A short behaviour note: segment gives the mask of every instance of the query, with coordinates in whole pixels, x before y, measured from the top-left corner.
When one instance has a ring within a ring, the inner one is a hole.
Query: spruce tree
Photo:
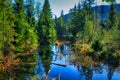
[[[49,2],[50,1],[46,0],[45,1],[42,12],[41,11],[40,19],[39,20],[37,29],[39,38],[39,45],[43,46],[42,45],[44,46],[45,45],[53,44],[56,38],[56,33],[54,20],[52,18],[51,11],[50,7]]]
[[[61,40],[63,39],[66,32],[66,24],[64,16],[64,13],[62,9],[61,14],[61,15],[58,21],[57,32],[58,39]]]
[[[101,7],[100,13],[102,18],[100,22],[100,25],[101,27],[106,29],[106,24],[105,26],[106,23],[106,19],[105,21],[104,17],[105,12],[104,7],[105,9],[104,5],[99,6]]]
[[[108,15],[108,29],[112,29],[114,27],[118,27],[117,13],[115,9],[115,5],[112,3],[110,7],[110,11]],[[117,22],[115,22],[116,20]]]
[[[30,38],[30,33],[35,31],[31,30],[33,29],[30,29],[30,25],[28,24],[26,16],[27,16],[25,13],[25,6],[23,0],[15,0],[15,6],[14,7],[16,19],[15,22],[15,27],[14,28],[16,33],[14,37],[15,39],[14,43],[15,47],[15,52],[18,52],[16,53],[21,52],[25,52],[29,51],[29,47],[31,46],[28,46],[32,43],[28,40],[30,39],[29,36]]]
[[[34,28],[35,24],[35,6],[34,8],[35,1],[33,0],[27,0],[26,3],[27,3],[26,8],[27,20],[31,27],[33,26]]]
[[[85,19],[83,13],[82,15],[82,10],[78,10],[76,5],[75,4],[74,10],[75,11],[71,13],[71,19],[70,23],[71,25],[70,30],[73,36],[73,40],[75,40],[75,38],[76,38],[78,33],[82,34],[79,36],[83,36],[84,29]]]
[[[108,24],[107,31],[106,31],[104,39],[106,40],[103,40],[107,43],[108,49],[112,49],[114,52],[117,48],[118,50],[119,42],[119,36],[118,23],[118,15],[116,11],[113,3],[112,3],[110,7],[110,11],[108,15]]]
[[[28,48],[27,51],[31,51],[37,48],[38,42],[37,39],[39,38],[37,37],[36,24],[38,22],[35,20],[35,7],[34,7],[34,0],[29,0],[27,1],[27,5],[26,5],[26,19],[28,24],[28,26],[26,31],[27,31],[27,35],[24,36],[28,36],[27,41],[26,41],[27,43],[26,43],[27,47],[26,48]],[[29,46],[29,47],[28,47]]]
[[[15,17],[13,11],[12,1],[8,0],[1,0],[0,3],[1,4],[0,7],[0,54],[1,52],[4,56],[5,55],[9,53],[14,50],[14,44],[13,46],[14,37],[14,33],[15,35],[14,30],[14,25]]]
[[[48,0],[45,0],[42,11],[40,15],[40,16],[37,28],[38,36],[39,40],[38,38],[39,43],[39,47],[40,55],[42,56],[42,60],[45,68],[45,64],[49,64],[51,63],[47,63],[51,60],[51,50],[50,50],[52,45],[54,44],[56,37],[56,33],[54,20],[52,18],[51,12],[50,5]],[[48,70],[47,68],[46,72],[47,74]],[[47,59],[45,62],[44,59]]]

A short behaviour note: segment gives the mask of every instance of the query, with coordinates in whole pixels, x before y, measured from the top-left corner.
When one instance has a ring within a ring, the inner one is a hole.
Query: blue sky
[[[68,13],[70,8],[73,8],[76,3],[77,5],[79,1],[83,1],[81,0],[49,0],[52,12],[54,14],[58,16],[60,16],[61,10],[63,10],[65,15],[66,14]],[[95,0],[95,1],[98,5],[102,4],[106,5],[104,4],[109,4],[105,2],[102,2],[102,0]],[[45,0],[35,0],[38,1],[43,5],[44,1]],[[120,3],[120,0],[116,0],[117,3]]]

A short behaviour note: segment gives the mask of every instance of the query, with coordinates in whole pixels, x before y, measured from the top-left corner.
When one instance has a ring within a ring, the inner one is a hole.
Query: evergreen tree
[[[24,0],[15,0],[15,5],[14,7],[16,19],[15,23],[15,27],[14,28],[16,33],[14,37],[15,39],[14,43],[15,47],[15,52],[29,52],[27,51],[33,52],[33,50],[37,48],[37,37],[35,28],[36,24],[36,22],[34,16],[34,5],[32,0],[30,0],[27,2],[26,9],[23,1]]]
[[[78,32],[80,32],[80,35],[81,33],[83,37],[84,26],[85,22],[84,23],[85,19],[83,13],[82,15],[82,10],[77,11],[79,10],[77,8],[75,4],[74,10],[75,11],[71,13],[71,20],[70,24],[71,24],[70,30],[73,36],[74,40],[75,40],[76,37]]]
[[[93,22],[90,20],[86,20],[88,21],[85,21],[84,34],[84,42],[88,42],[86,43],[92,42],[93,34],[94,36],[93,31]]]
[[[38,34],[39,48],[40,54],[42,57],[43,64],[44,62],[44,64],[48,64],[46,60],[45,63],[43,60],[46,59],[51,60],[51,50],[50,49],[51,47],[54,43],[56,39],[56,33],[54,20],[52,18],[51,11],[50,7],[49,2],[48,0],[45,0],[42,12],[41,12],[39,20],[37,30]],[[48,72],[48,68],[46,72],[47,74]]]
[[[37,39],[36,25],[37,21],[35,19],[35,11],[34,4],[34,0],[28,0],[27,3],[28,3],[26,7],[26,13],[27,19],[26,17],[28,24],[28,26],[26,32],[27,30],[27,35],[24,35],[28,37],[26,43],[27,41],[26,45],[27,45],[26,49],[27,47],[29,52],[30,51],[33,50],[37,48],[38,40],[37,42],[38,37]]]
[[[35,11],[34,2],[35,4],[34,0],[27,0],[26,3],[27,3],[26,8],[27,20],[31,27],[34,26],[35,26]]]
[[[50,7],[49,2],[50,1],[46,0],[45,1],[42,12],[41,11],[40,19],[39,20],[37,29],[39,38],[39,43],[41,46],[44,45],[42,46],[46,45],[53,44],[56,38],[56,31],[54,27],[55,27],[55,24],[53,19],[52,18],[51,11]]]
[[[105,40],[104,40],[107,44],[108,48],[114,50],[114,52],[117,48],[118,50],[119,40],[119,36],[118,23],[118,15],[116,11],[115,10],[114,4],[112,3],[110,7],[110,11],[108,15],[108,29],[105,35]]]
[[[15,22],[15,27],[14,28],[16,33],[15,36],[15,43],[14,41],[15,48],[15,52],[24,52],[25,46],[25,40],[23,40],[28,38],[24,37],[24,34],[27,33],[26,30],[27,28],[25,27],[29,24],[26,24],[25,15],[24,7],[23,2],[23,0],[15,0],[15,6],[14,7],[16,19]]]
[[[92,18],[93,15],[92,6],[93,5],[95,0],[87,0],[87,4],[89,9],[88,10],[89,18]],[[92,14],[92,15],[91,16],[91,14]]]
[[[84,1],[83,4],[83,8],[82,13],[84,16],[85,20],[84,33],[84,37],[83,41],[89,43],[91,43],[93,40],[95,33],[95,27],[94,20],[95,22],[94,18],[95,20],[94,15],[94,14],[92,10],[92,4],[94,4],[94,0],[86,0],[88,1]],[[97,14],[97,13],[96,12],[96,14]],[[96,19],[97,21],[97,18]],[[97,25],[97,22],[96,23]],[[97,27],[97,26],[96,25],[96,27]]]
[[[0,54],[1,52],[4,56],[5,55],[9,53],[14,50],[14,44],[13,46],[14,37],[14,33],[15,35],[14,30],[14,25],[15,17],[13,13],[12,1],[10,0],[1,0],[0,3],[1,4],[0,7]]]
[[[117,13],[115,9],[115,5],[112,3],[110,7],[110,11],[108,17],[108,29],[112,29],[114,27],[118,27]],[[115,22],[116,20],[117,22]]]
[[[61,40],[63,39],[66,32],[66,24],[64,16],[64,13],[62,9],[61,14],[61,15],[58,21],[57,31],[58,39]]]
[[[105,10],[104,9],[104,5],[99,6],[101,7],[100,13],[102,16],[101,15],[102,18],[100,22],[100,25],[101,27],[106,29],[106,25],[104,24],[106,24],[106,20],[104,18]]]
[[[79,1],[78,6],[78,10],[81,10],[81,5]]]

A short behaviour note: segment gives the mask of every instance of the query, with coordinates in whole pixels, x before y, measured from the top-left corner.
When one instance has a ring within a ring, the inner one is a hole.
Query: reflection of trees
[[[12,68],[8,68],[6,72],[1,72],[0,70],[0,80],[9,80],[7,79],[12,80],[23,80],[27,77],[25,76],[30,76],[34,75],[34,68],[35,64],[18,64],[20,63],[16,64],[18,63],[14,64]]]
[[[110,66],[108,68],[108,72],[107,77],[108,75],[108,80],[112,80],[112,77],[115,70]]]
[[[109,65],[111,64],[108,64],[108,72],[107,77],[108,75],[108,80],[112,80],[112,77],[115,71],[115,70],[119,67],[114,65],[114,64]]]
[[[46,46],[42,47],[42,49],[40,51],[41,61],[45,69],[45,71],[46,75],[47,75],[50,68],[51,61],[52,57],[52,53],[49,47],[47,46]]]
[[[20,54],[13,55],[11,58],[11,54],[9,58],[8,56],[3,60],[6,60],[2,63],[0,65],[3,64],[2,65],[2,67],[1,66],[0,67],[1,68],[4,68],[2,69],[4,70],[0,69],[0,79],[1,80],[23,80],[27,77],[25,76],[30,76],[34,75],[34,70],[36,58],[37,58],[35,54],[24,54],[18,53]]]
[[[81,66],[79,65],[83,66],[80,68],[82,69],[81,74],[84,75],[85,75],[86,79],[87,80],[92,80],[92,74],[93,76],[92,68],[93,62],[92,57],[91,59],[88,55],[87,57],[87,54],[90,54],[92,51],[89,45],[86,44],[80,45],[79,44],[77,45],[78,44],[74,45],[72,49],[73,49],[74,53],[74,57],[73,58],[75,65],[79,66],[77,65]]]
[[[87,68],[89,67],[82,66],[82,69],[81,74],[85,75],[86,80],[92,80],[93,72],[91,67]]]
[[[15,79],[13,80],[22,80],[26,78],[27,76],[31,76],[34,75],[34,70],[35,64],[22,64],[18,65],[18,68],[17,68],[12,71],[12,76],[10,77]]]
[[[90,68],[91,66],[96,67],[100,66],[101,62],[102,63],[106,65],[107,64],[109,68],[108,69],[108,79],[111,80],[112,80],[112,77],[115,70],[120,64],[120,52],[115,50],[114,48],[109,48],[111,49],[104,47],[103,46],[102,42],[97,41],[94,43],[91,44],[93,45],[89,44],[85,44],[84,42],[84,44],[79,41],[76,41],[72,47],[71,46],[73,53],[73,62],[74,62],[77,67],[78,65],[78,69],[80,72],[79,67],[80,66],[85,66],[83,67],[82,67],[83,75],[87,76],[86,77],[86,80],[91,80],[92,78],[92,74],[93,74],[91,69]],[[104,66],[103,64],[102,66]]]
[[[107,77],[108,75],[108,80],[112,80],[112,77],[114,73],[116,68],[120,65],[119,62],[120,64],[119,58],[120,60],[119,52],[115,52],[114,49],[110,48],[112,49],[107,49],[107,51],[102,53],[101,57],[104,57],[102,60],[103,63],[108,65],[108,72]]]

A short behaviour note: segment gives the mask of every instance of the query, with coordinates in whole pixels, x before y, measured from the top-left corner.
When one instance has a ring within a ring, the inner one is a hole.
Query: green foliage
[[[71,24],[70,22],[71,25],[70,30],[73,36],[76,37],[76,34],[79,32],[83,33],[84,29],[85,20],[82,13],[79,11],[78,12],[75,8],[75,10],[72,14],[71,12]]]
[[[26,3],[27,3],[26,7],[26,11],[27,19],[28,22],[31,27],[35,27],[35,9],[34,4],[35,6],[35,1],[33,0],[27,0]]]
[[[94,63],[93,62],[92,59],[89,55],[93,53],[93,49],[89,46],[91,45],[85,44],[81,44],[81,42],[77,41],[74,45],[73,47],[72,45],[72,49],[74,54],[73,60],[76,66],[77,64],[79,66],[80,65],[88,67],[92,66],[90,65]]]
[[[94,25],[92,19],[93,21],[92,16],[93,16],[92,13],[94,12],[91,12],[91,4],[95,1],[91,2],[93,1],[89,1],[87,2],[88,1],[83,1],[83,6],[82,7],[84,8],[80,9],[79,7],[81,6],[79,5],[78,9],[75,5],[74,10],[71,14],[71,20],[70,24],[71,24],[70,30],[72,34],[74,37],[74,39],[78,37],[80,38],[78,39],[82,39],[82,42],[85,42],[83,43],[88,42],[92,42],[92,40],[94,33]]]
[[[42,59],[42,63],[43,63],[46,70],[45,73],[46,71],[47,75],[50,67],[51,59],[51,50],[50,50],[52,45],[54,44],[56,40],[56,36],[55,23],[53,19],[52,20],[50,5],[49,6],[49,1],[47,0],[45,0],[45,2],[43,6],[43,10],[41,12],[40,17],[38,23],[37,30],[39,45],[39,51]]]
[[[119,58],[118,54],[120,54],[116,51],[119,51],[120,47],[120,40],[119,33],[120,33],[118,25],[118,15],[116,11],[113,3],[111,4],[110,11],[108,15],[108,19],[106,20],[101,20],[101,24],[100,21],[99,19],[98,21],[97,13],[93,13],[97,16],[93,16],[90,12],[89,6],[86,1],[84,2],[83,3],[83,8],[82,8],[78,10],[76,6],[75,5],[74,11],[70,14],[72,14],[71,23],[71,30],[72,36],[73,34],[76,39],[77,40],[75,41],[79,43],[73,43],[75,45],[73,49],[74,57],[74,62],[75,60],[76,64],[89,66],[87,64],[90,60],[92,62],[90,63],[96,64],[101,61],[110,64],[108,65],[117,66],[119,65]],[[90,50],[86,47],[84,45],[84,50],[82,46],[82,44],[85,44],[90,45]],[[86,64],[82,64],[82,62],[86,63]],[[83,28],[80,30],[81,26]],[[82,25],[80,24],[83,23]],[[82,48],[83,50],[82,52]],[[87,61],[88,59],[89,61]],[[104,22],[105,21],[107,22]]]
[[[14,45],[13,45],[15,30],[14,32],[14,27],[15,15],[13,13],[13,8],[12,7],[14,6],[11,5],[11,1],[5,0],[4,0],[0,1],[1,6],[0,4],[0,36],[1,34],[0,39],[0,53],[5,54],[3,55],[10,53],[8,52],[14,50]]]
[[[110,11],[108,15],[108,29],[115,28],[115,27],[118,28],[118,18],[116,17],[118,17],[117,13],[115,9],[115,5],[112,3],[110,7]]]
[[[112,2],[110,9],[110,11],[108,15],[108,30],[105,32],[104,37],[104,42],[105,42],[108,49],[113,49],[114,51],[118,50],[119,46],[119,41],[120,37],[119,39],[119,33],[120,31],[118,29],[118,20],[117,16],[118,16],[116,11],[115,10],[114,4]]]
[[[52,16],[50,7],[49,0],[45,0],[42,11],[40,13],[39,9],[37,13],[37,18],[39,15],[38,22],[36,21],[35,14],[34,1],[32,0],[26,0],[27,4],[24,4],[24,0],[14,0],[16,5],[12,6],[12,0],[0,0],[0,57],[3,53],[3,55],[7,54],[11,52],[20,53],[26,53],[24,54],[16,54],[14,60],[21,60],[18,62],[27,62],[31,63],[36,61],[37,57],[35,54],[25,54],[28,53],[32,53],[38,46],[42,61],[46,70],[44,71],[48,74],[49,69],[50,67],[52,56],[51,57],[52,52],[50,51],[51,47],[55,42],[57,37],[61,40],[61,39],[65,40],[63,36],[67,32],[71,34],[72,35],[72,39],[71,41],[73,45],[74,45],[72,49],[74,54],[73,59],[75,64],[79,66],[79,65],[86,66],[87,70],[88,69],[93,65],[98,63],[96,62],[102,62],[106,63],[111,66],[118,66],[120,62],[120,31],[118,25],[119,25],[118,16],[117,12],[116,12],[114,4],[113,5],[114,0],[104,0],[108,2],[112,2],[108,16],[108,20],[99,20],[97,16],[97,12],[96,12],[94,17],[92,11],[91,6],[94,2],[94,0],[88,0],[82,2],[84,3],[80,4],[77,4],[79,5],[74,7],[73,12],[70,13],[71,17],[70,18],[70,23],[66,23],[64,15],[62,10],[59,20],[56,18],[54,23],[54,19],[52,19]],[[17,66],[19,66],[19,70],[14,70],[15,73],[11,76],[16,76],[15,80],[19,80],[20,79],[23,80],[25,77],[27,72],[28,73],[34,74],[33,69],[34,65],[30,64],[30,65],[21,64]],[[8,77],[8,73],[4,73],[0,71],[0,79],[3,80],[5,76],[7,79]],[[104,13],[103,9],[100,13]],[[0,58],[1,62],[3,58]],[[70,27],[66,26],[69,25]],[[16,77],[21,77],[18,79],[19,78]],[[68,30],[66,29],[69,28]]]
[[[15,51],[18,52],[25,52],[29,51],[31,52],[35,49],[37,48],[37,43],[38,45],[37,38],[38,40],[35,28],[36,27],[34,15],[34,9],[32,5],[34,4],[30,1],[32,0],[29,1],[29,5],[26,7],[27,11],[25,15],[25,12],[23,2],[22,0],[16,0],[15,12],[16,18],[15,24],[15,28],[14,28],[16,33],[15,36],[15,43],[14,41],[15,45]]]
[[[50,7],[48,0],[45,0],[45,1],[42,12],[41,13],[37,28],[37,32],[39,40],[39,46],[47,46],[47,44],[50,48],[50,44],[51,45],[55,42],[56,38],[56,33],[54,20],[52,19]]]
[[[31,62],[29,63],[34,62],[35,62],[37,58],[37,55],[35,54],[17,54],[15,58],[15,60],[18,59],[22,60],[20,61],[23,62],[27,62],[25,63],[29,62],[27,63]]]
[[[84,36],[84,42],[89,42],[91,39],[93,35],[93,31],[94,27],[93,26],[93,22],[89,20],[88,19],[85,23],[85,25],[84,29],[85,27],[84,31],[85,29],[84,34],[85,38]]]
[[[57,36],[59,40],[60,40],[64,39],[64,35],[67,33],[66,26],[67,28],[66,21],[65,20],[63,11],[61,11],[61,15],[60,18],[56,19],[55,23],[56,21],[56,24]]]
[[[27,21],[28,25],[27,30],[27,35],[26,33],[27,38],[26,43],[27,47],[25,47],[29,49],[26,51],[31,51],[32,53],[32,50],[37,49],[38,45],[38,38],[36,29],[37,23],[36,25],[37,20],[36,22],[34,15],[35,17],[35,11],[34,4],[34,0],[28,0],[28,4],[26,8],[27,10],[26,15],[27,13],[26,17],[27,15]],[[28,48],[28,46],[29,46],[29,47]]]
[[[16,4],[15,8],[14,6],[15,10],[15,13],[16,17],[15,26],[14,28],[16,33],[15,36],[15,43],[14,41],[15,45],[15,49],[16,51],[14,52],[24,52],[24,49],[23,49],[25,46],[25,40],[23,39],[27,39],[27,36],[25,36],[27,32],[28,23],[26,22],[24,10],[23,0],[15,0]]]

